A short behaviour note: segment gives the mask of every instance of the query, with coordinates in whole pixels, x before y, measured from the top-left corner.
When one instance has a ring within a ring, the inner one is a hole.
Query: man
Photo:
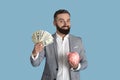
[[[56,11],[54,15],[54,19],[53,23],[56,27],[56,32],[57,33],[53,34],[54,42],[45,47],[42,44],[42,42],[35,44],[34,48],[32,52],[32,54],[30,58],[31,62],[33,66],[39,66],[43,58],[46,57],[45,60],[46,58],[45,66],[42,77],[42,80],[80,80],[80,77],[79,72],[87,67],[87,61],[85,55],[85,51],[82,45],[82,42],[80,37],[72,36],[74,35],[69,34],[70,30],[70,14],[67,10],[61,9],[57,11]],[[68,60],[67,53],[69,53],[70,52],[77,52],[79,54],[80,58],[80,60],[78,60],[75,64],[74,60]]]

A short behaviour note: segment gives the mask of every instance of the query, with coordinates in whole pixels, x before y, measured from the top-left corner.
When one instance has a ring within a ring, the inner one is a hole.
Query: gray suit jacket
[[[58,68],[59,70],[58,63],[58,56],[57,49],[56,36],[57,35],[53,34],[54,40],[55,41],[51,44],[45,47],[43,51],[39,54],[39,57],[35,60],[32,59],[32,57],[30,57],[31,63],[33,66],[39,66],[44,57],[46,57],[45,60],[46,58],[45,67],[43,72],[42,79],[40,80],[56,80],[57,74]],[[84,52],[85,52],[84,48],[83,48],[81,39],[80,37],[76,37],[70,34],[69,37],[69,44],[70,52],[78,52],[81,57],[82,58],[80,62],[81,66],[81,67],[79,71],[78,69],[78,71],[74,71],[69,69],[70,79],[71,80],[80,80],[80,70],[83,70],[84,69],[87,67],[87,62],[86,57]]]

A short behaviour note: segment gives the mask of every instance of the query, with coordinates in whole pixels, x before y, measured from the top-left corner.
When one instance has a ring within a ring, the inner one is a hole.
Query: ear
[[[56,25],[56,23],[54,19],[53,24],[55,27]]]

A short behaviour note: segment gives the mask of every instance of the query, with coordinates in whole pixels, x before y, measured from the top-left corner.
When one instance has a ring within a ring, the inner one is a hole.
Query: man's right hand
[[[42,51],[44,47],[42,43],[43,42],[38,42],[40,43],[36,43],[34,46],[34,48],[32,52],[32,53],[35,58],[37,54]]]

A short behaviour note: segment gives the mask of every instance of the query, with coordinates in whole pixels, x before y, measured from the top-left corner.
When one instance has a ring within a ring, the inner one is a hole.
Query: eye
[[[69,23],[70,23],[70,19],[66,21],[68,22]]]
[[[61,23],[64,23],[64,21],[62,20],[58,21]]]

